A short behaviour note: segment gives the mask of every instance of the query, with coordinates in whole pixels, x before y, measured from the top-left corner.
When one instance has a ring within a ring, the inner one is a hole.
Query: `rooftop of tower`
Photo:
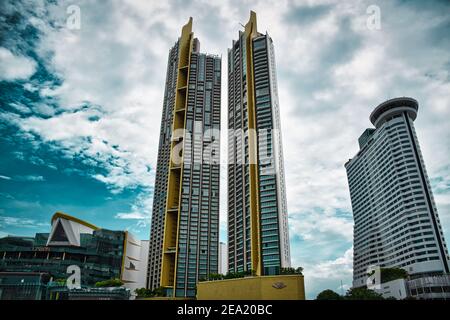
[[[344,165],[346,167],[356,158],[364,152],[366,145],[370,138],[376,130],[378,128],[387,120],[393,116],[406,112],[412,120],[415,120],[417,116],[418,106],[418,102],[414,98],[408,97],[399,97],[390,99],[378,105],[373,111],[370,116],[370,121],[376,128],[369,128],[364,131],[358,140],[360,148],[356,156],[348,160]]]
[[[378,105],[370,115],[370,121],[375,127],[379,127],[383,122],[386,118],[405,111],[408,113],[412,120],[416,120],[418,108],[418,103],[415,99],[408,97],[398,97],[386,101]]]

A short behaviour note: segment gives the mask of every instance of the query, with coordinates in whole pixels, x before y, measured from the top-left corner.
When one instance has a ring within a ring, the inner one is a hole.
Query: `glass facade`
[[[147,283],[147,287],[152,290],[160,287],[160,281],[162,257],[163,237],[167,192],[171,142],[173,115],[173,109],[175,102],[175,97],[178,63],[178,42],[169,50],[164,98],[161,122],[156,174],[154,189],[152,213],[149,249],[149,257]]]
[[[164,102],[156,180],[154,204],[152,218],[148,278],[148,286],[152,289],[162,286],[166,288],[167,296],[190,297],[195,296],[195,288],[199,279],[206,279],[210,273],[218,273],[219,212],[220,144],[221,57],[199,53],[200,46],[199,41],[192,36],[192,20],[183,27],[182,35],[170,51],[169,56]],[[176,164],[170,156],[171,152],[182,158],[182,162]]]
[[[90,234],[80,234],[80,240],[81,244],[80,247],[70,246],[46,246],[49,234],[47,233],[38,233],[34,238],[26,237],[7,237],[0,239],[0,272],[13,272],[44,273],[48,274],[55,279],[67,279],[68,275],[67,268],[72,265],[76,265],[80,267],[81,271],[81,284],[87,286],[93,286],[97,282],[121,277],[125,233],[121,231],[112,231],[103,229],[99,229]]]
[[[26,273],[20,272],[14,273],[10,272],[6,273],[0,272],[0,300],[42,300],[46,299],[47,291],[47,284],[50,278],[49,274],[41,273]]]
[[[180,220],[178,239],[178,249],[176,283],[176,296],[195,296],[195,288],[199,279],[206,279],[209,274],[218,272],[219,204],[220,155],[219,150],[220,128],[220,85],[221,62],[219,57],[193,52],[191,56],[186,118],[187,128],[193,128],[187,134],[183,151],[184,163],[182,177],[182,186]]]
[[[0,300],[130,300],[130,289],[122,287],[109,287],[101,288],[87,287],[68,289],[67,286],[53,280],[50,274],[33,272],[0,272]]]
[[[228,50],[228,153],[228,212],[229,268],[230,272],[255,271],[265,275],[278,274],[281,268],[290,266],[289,240],[287,222],[287,210],[284,175],[280,119],[273,43],[271,37],[256,32],[256,17],[246,25],[246,32],[239,32],[239,40],[233,42],[232,48]],[[256,172],[252,173],[252,151],[256,156]],[[256,143],[252,145],[250,131],[256,132]],[[257,215],[256,224],[252,222]],[[256,249],[258,258],[254,259]]]

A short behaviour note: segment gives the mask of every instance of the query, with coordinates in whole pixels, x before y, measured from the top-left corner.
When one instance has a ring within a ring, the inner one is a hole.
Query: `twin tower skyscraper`
[[[167,296],[182,297],[194,297],[198,281],[218,272],[221,102],[221,57],[200,53],[200,45],[192,31],[192,17],[182,29],[181,36],[169,52],[159,144],[150,237],[148,275],[148,289],[162,287]],[[290,256],[285,185],[274,50],[272,38],[257,31],[256,14],[251,11],[249,21],[228,50],[228,254],[228,267],[230,272],[251,272],[257,275],[280,274],[281,268],[290,267]]]

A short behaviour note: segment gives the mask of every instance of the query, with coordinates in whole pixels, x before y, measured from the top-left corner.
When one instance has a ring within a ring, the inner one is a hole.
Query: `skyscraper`
[[[267,34],[262,34],[257,31],[256,14],[252,11],[244,31],[239,31],[239,39],[233,42],[228,52],[228,127],[229,131],[228,142],[228,224],[229,272],[253,271],[258,275],[278,274],[281,268],[290,266],[290,256],[287,220],[287,210],[282,148],[274,50],[272,39]]]
[[[169,52],[160,136],[151,227],[148,272],[148,286],[151,290],[160,286],[165,288],[167,296],[187,297],[195,296],[195,287],[198,280],[218,271],[219,194],[219,172],[221,57],[199,53],[199,42],[192,34],[192,17],[183,28],[181,36]]]
[[[400,267],[406,270],[411,276],[416,277],[449,272],[449,257],[426,169],[413,123],[417,116],[418,104],[415,99],[402,97],[389,100],[377,106],[370,116],[370,120],[375,128],[366,129],[359,139],[360,150],[354,158],[349,160],[345,165],[347,173],[354,219],[354,254],[353,285],[357,287],[366,285],[367,267],[375,265],[381,267]]]

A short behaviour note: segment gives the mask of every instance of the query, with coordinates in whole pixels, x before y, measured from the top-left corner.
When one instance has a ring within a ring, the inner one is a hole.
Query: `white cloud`
[[[0,196],[5,198],[8,199],[12,200],[16,199],[9,193],[5,192],[0,192]],[[0,213],[3,213],[3,208],[1,211],[0,209]]]
[[[441,176],[444,180],[436,184],[436,202],[446,231],[449,227],[448,182],[450,178],[448,138],[450,134],[450,95],[448,45],[439,34],[450,16],[427,8],[416,10],[409,5],[399,6],[393,2],[380,3],[382,11],[382,29],[373,31],[366,29],[366,9],[371,2],[312,1],[192,2],[181,8],[168,1],[130,1],[102,2],[78,1],[82,11],[82,30],[53,29],[46,21],[46,16],[31,21],[44,33],[38,48],[40,56],[48,60],[50,68],[64,79],[61,87],[28,85],[25,89],[39,92],[40,96],[57,98],[64,113],[54,115],[43,105],[41,111],[51,116],[48,120],[38,117],[22,118],[2,113],[2,120],[16,122],[24,131],[37,133],[45,142],[52,142],[59,149],[87,164],[104,166],[105,171],[92,177],[106,184],[116,193],[128,188],[140,186],[147,190],[152,187],[155,172],[168,49],[173,45],[189,15],[194,17],[194,33],[200,39],[202,52],[222,54],[222,121],[227,118],[227,49],[238,35],[239,23],[246,23],[250,8],[258,13],[259,31],[267,30],[274,40],[277,64],[291,239],[302,239],[291,248],[294,263],[305,267],[307,286],[306,291],[339,287],[338,278],[351,276],[351,255],[352,227],[351,207],[344,163],[358,151],[357,139],[366,127],[370,127],[369,115],[376,105],[391,97],[409,95],[419,100],[419,115],[415,123],[430,178]],[[142,225],[148,224],[152,199],[138,198],[129,212],[118,213],[115,218],[135,220]],[[226,164],[221,171],[221,241],[226,227]],[[48,13],[64,25],[66,2],[50,7]],[[318,15],[304,16],[319,5],[332,6]],[[226,158],[226,136],[222,136],[222,159]],[[77,112],[72,112],[87,102],[91,107]]]
[[[325,279],[340,279],[344,276],[352,276],[353,252],[353,247],[345,251],[344,255],[334,260],[329,261],[325,261],[316,265],[311,266],[311,268],[305,268],[305,275],[313,280],[318,278]]]
[[[15,55],[9,50],[3,47],[0,47],[0,80],[13,81],[11,80],[25,79],[29,78],[35,71],[36,67],[36,63],[31,59],[27,57]]]
[[[15,109],[21,113],[26,114],[30,114],[31,112],[30,108],[20,103],[11,103],[10,106],[11,106]]]
[[[47,223],[40,222],[33,219],[27,218],[23,218],[7,216],[0,216],[0,228],[13,227],[33,228],[40,227],[49,226],[49,224]]]
[[[352,219],[339,217],[336,216],[332,213],[305,212],[291,216],[291,219],[289,220],[290,232],[293,235],[298,236],[307,241],[319,241],[320,239],[324,239],[324,235],[330,238],[333,238],[333,241],[340,240],[351,242],[353,238],[353,224]]]
[[[336,291],[340,294],[343,293],[352,286],[353,260],[353,247],[346,250],[342,256],[332,260],[325,260],[316,264],[310,264],[308,263],[304,265],[305,286],[308,299],[315,299],[318,293],[326,289],[331,289]],[[340,286],[342,281],[342,287]]]
[[[148,197],[148,192],[142,192],[137,198],[135,202],[131,206],[131,210],[128,212],[120,212],[115,215],[115,219],[132,220],[139,220],[134,224],[134,229],[139,228],[145,228],[149,225],[151,217],[152,207],[153,201],[152,197]]]
[[[138,219],[136,220],[148,219],[149,217],[149,216],[139,212],[131,212],[127,213],[117,213],[115,217],[119,219],[129,219],[133,220]]]
[[[142,148],[139,147],[138,139],[143,136],[145,131],[128,118],[122,120],[116,116],[104,115],[96,109],[86,109],[82,111],[71,113],[65,113],[48,119],[32,117],[16,121],[24,130],[36,133],[45,141],[57,143],[69,157],[79,156],[85,164],[100,165],[106,169],[107,174],[93,174],[94,178],[110,186],[113,192],[121,192],[124,188],[141,186],[148,187],[152,184],[154,177],[148,170],[151,165],[150,154],[144,144]],[[91,117],[102,117],[95,121],[91,121]]]
[[[14,180],[19,181],[36,182],[45,181],[45,179],[43,176],[39,175],[27,175],[23,176],[16,176],[15,175]]]

